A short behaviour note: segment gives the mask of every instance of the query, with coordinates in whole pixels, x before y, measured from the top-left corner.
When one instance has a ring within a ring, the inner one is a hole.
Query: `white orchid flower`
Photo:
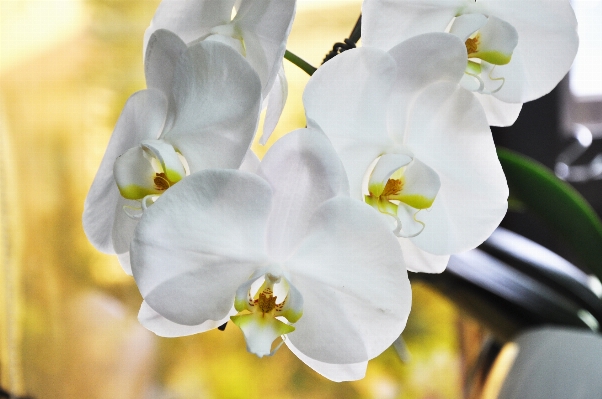
[[[483,242],[499,224],[507,209],[508,189],[484,112],[475,96],[458,84],[464,72],[466,56],[464,44],[455,36],[444,33],[431,33],[412,38],[392,48],[388,53],[379,49],[365,47],[348,51],[327,62],[315,73],[307,84],[303,98],[309,127],[321,128],[330,139],[343,163],[348,175],[352,197],[363,199],[395,223],[393,228],[401,243],[408,270],[427,272],[442,272],[451,254],[471,249]]]
[[[411,293],[400,247],[395,237],[377,212],[348,196],[348,185],[344,169],[324,134],[318,130],[301,129],[285,136],[272,146],[262,161],[257,174],[233,170],[207,170],[192,174],[160,197],[146,212],[136,229],[131,248],[132,272],[144,299],[138,318],[144,326],[161,336],[178,336],[202,332],[231,320],[242,329],[249,351],[260,357],[271,355],[278,347],[276,339],[282,335],[286,345],[313,369],[336,381],[363,378],[368,361],[389,347],[404,328],[411,307]]]
[[[287,94],[287,84],[282,64],[287,40],[295,14],[296,0],[245,0],[236,5],[234,0],[162,0],[150,24],[145,33],[144,46],[150,45],[152,34],[159,29],[166,29],[173,32],[188,45],[203,40],[218,41],[229,45],[243,55],[253,67],[260,77],[264,102],[268,107],[265,120],[262,141],[264,145],[276,124],[283,109]],[[232,18],[234,6],[237,13]]]
[[[243,57],[226,45],[213,42],[202,42],[185,49],[170,63],[162,62],[161,57],[151,57],[147,65],[149,89],[137,92],[129,98],[119,118],[96,176],[84,204],[83,225],[88,239],[99,251],[117,255],[125,271],[131,275],[128,250],[133,233],[139,217],[148,204],[189,173],[209,168],[239,168],[249,148],[256,129],[261,99],[259,78]],[[170,32],[157,32],[157,39],[173,37]],[[153,82],[161,83],[161,88],[153,87]],[[164,81],[158,80],[158,76],[166,77]]]
[[[578,49],[577,20],[568,0],[367,0],[363,4],[362,29],[363,45],[388,50],[404,40],[423,33],[448,31],[460,37],[465,42],[469,60],[464,81],[465,86],[478,94],[491,125],[510,126],[517,118],[523,103],[539,98],[551,91],[569,70]]]

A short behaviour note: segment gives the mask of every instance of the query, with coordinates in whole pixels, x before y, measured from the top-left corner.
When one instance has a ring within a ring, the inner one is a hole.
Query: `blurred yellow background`
[[[246,352],[242,333],[231,323],[225,332],[215,331],[176,339],[159,338],[139,325],[136,318],[141,299],[132,278],[124,274],[115,258],[99,253],[87,241],[80,223],[84,200],[122,107],[130,94],[145,87],[142,62],[142,38],[159,1],[108,0],[64,1],[0,0],[0,301],[0,383],[3,389],[41,399],[123,398],[166,399],[223,398],[461,398],[466,361],[466,322],[451,305],[426,287],[414,285],[413,310],[404,336],[412,358],[404,365],[391,348],[370,363],[365,380],[334,384],[314,372],[283,347],[271,358],[259,359]],[[347,38],[360,12],[360,1],[301,1],[287,48],[317,67],[335,42]],[[301,95],[309,76],[285,60],[289,88],[288,103],[274,138],[305,124]]]

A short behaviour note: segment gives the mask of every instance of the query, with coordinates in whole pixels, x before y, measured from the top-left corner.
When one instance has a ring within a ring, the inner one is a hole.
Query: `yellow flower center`
[[[161,172],[162,173],[156,173],[156,174],[153,180],[155,187],[155,189],[162,191],[164,191],[168,189],[172,184],[167,177],[166,174]]]
[[[404,185],[402,180],[400,179],[389,179],[386,184],[380,197],[385,198],[392,195],[399,195],[402,190]]]
[[[259,310],[264,314],[269,313],[274,309],[276,305],[276,301],[277,297],[268,295],[264,292],[262,293],[261,293],[257,301],[257,305]]]
[[[467,53],[469,56],[477,52],[480,42],[480,35],[477,34],[477,35],[472,38],[468,38],[465,43],[466,49],[467,49]]]
[[[266,288],[260,293],[258,298],[254,300],[252,305],[254,306],[265,315],[266,314],[271,314],[282,309],[284,305],[284,302],[276,304],[277,297],[273,295],[271,288]]]
[[[240,313],[235,316],[231,316],[231,320],[242,329],[247,345],[247,349],[260,357],[273,354],[280,346],[282,342],[272,349],[273,342],[280,336],[293,332],[296,328],[276,318],[281,316],[291,323],[295,322],[302,316],[302,302],[293,300],[292,307],[288,305],[290,292],[289,282],[283,282],[289,289],[282,303],[276,303],[277,298],[274,294],[274,285],[282,282],[280,277],[267,273],[263,284],[253,297],[250,292],[250,285],[246,285],[249,289],[245,294],[246,299],[239,292],[235,298],[235,309]]]

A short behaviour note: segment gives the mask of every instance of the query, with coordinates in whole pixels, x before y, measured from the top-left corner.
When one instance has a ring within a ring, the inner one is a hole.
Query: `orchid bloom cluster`
[[[362,25],[363,47],[344,52],[323,65],[312,75],[303,95],[307,126],[287,134],[270,147],[261,162],[251,150],[261,112],[267,107],[262,142],[266,141],[278,121],[287,93],[282,61],[295,12],[295,0],[163,0],[144,36],[146,89],[133,94],[125,105],[86,200],[83,221],[87,237],[98,250],[117,255],[126,273],[132,274],[144,299],[138,318],[146,328],[164,337],[184,336],[216,328],[230,321],[243,331],[248,351],[260,357],[272,355],[283,344],[317,372],[335,381],[362,379],[369,360],[379,355],[401,335],[410,312],[411,294],[407,271],[434,273],[443,272],[450,255],[479,246],[499,224],[507,209],[508,188],[488,126],[513,124],[523,103],[549,92],[568,70],[577,49],[576,22],[568,0],[364,0]]]

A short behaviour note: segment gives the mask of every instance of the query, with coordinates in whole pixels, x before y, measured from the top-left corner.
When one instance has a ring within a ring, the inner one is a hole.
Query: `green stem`
[[[284,56],[284,58],[291,62],[292,63],[297,66],[311,76],[317,69],[296,55],[291,52],[287,50],[286,49]]]

